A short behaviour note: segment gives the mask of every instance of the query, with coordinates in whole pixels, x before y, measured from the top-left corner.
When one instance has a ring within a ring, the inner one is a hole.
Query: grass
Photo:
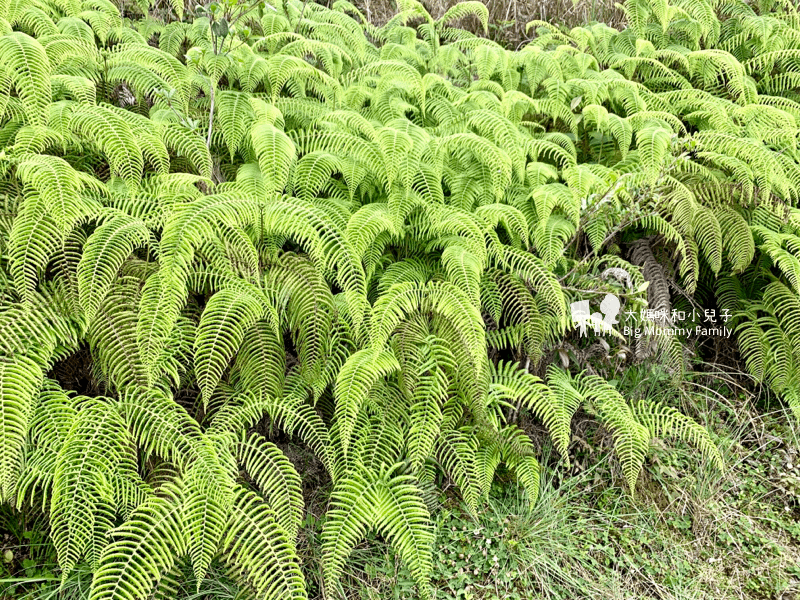
[[[668,377],[654,377],[650,371],[646,380],[627,381],[628,390],[676,404],[709,426],[725,456],[727,469],[724,475],[699,461],[691,448],[655,443],[633,499],[627,495],[615,461],[596,442],[605,434],[589,424],[577,424],[591,441],[575,453],[570,472],[545,445],[542,462],[546,467],[537,504],[529,511],[515,486],[496,485],[485,509],[475,521],[456,505],[443,507],[438,516],[435,576],[437,598],[483,600],[528,598],[561,599],[583,598],[688,600],[703,599],[794,599],[800,595],[800,469],[797,465],[800,440],[792,416],[770,409],[770,398],[747,394],[727,375],[708,373],[694,375],[679,388],[671,387]],[[359,569],[359,585],[345,592],[347,598],[415,598],[408,575],[387,549],[375,551]]]

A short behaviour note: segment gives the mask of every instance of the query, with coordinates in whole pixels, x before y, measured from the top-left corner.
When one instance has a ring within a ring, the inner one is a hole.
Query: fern
[[[33,361],[24,357],[3,361],[0,376],[2,384],[2,430],[4,445],[0,459],[2,495],[4,501],[12,500],[22,465],[22,454],[29,422],[38,388],[42,381],[41,368]]]
[[[519,425],[522,412],[543,425],[565,465],[570,461],[573,418],[579,411],[609,431],[627,490],[634,492],[653,438],[681,439],[717,468],[724,467],[711,432],[667,404],[624,397],[604,376],[661,351],[678,384],[687,364],[681,338],[633,340],[616,327],[601,339],[582,340],[570,326],[570,304],[611,293],[631,312],[703,303],[729,309],[740,353],[750,372],[798,413],[800,371],[800,155],[797,151],[799,19],[790,3],[687,2],[682,0],[626,0],[627,30],[594,25],[564,31],[540,20],[527,24],[533,38],[515,51],[457,27],[472,20],[488,30],[488,10],[478,1],[454,5],[436,19],[416,0],[399,2],[397,15],[377,28],[345,0],[328,7],[292,0],[266,10],[236,2],[200,16],[171,1],[169,23],[158,21],[145,3],[124,13],[104,0],[0,4],[0,223],[2,234],[0,321],[0,491],[5,501],[32,503],[48,514],[63,577],[84,562],[94,571],[91,598],[133,600],[174,595],[186,567],[201,581],[214,559],[221,561],[244,588],[259,598],[304,598],[307,594],[296,542],[303,518],[302,478],[270,437],[278,429],[317,456],[334,486],[322,536],[325,591],[335,596],[349,553],[372,531],[391,543],[416,581],[418,597],[433,597],[430,500],[438,481],[447,480],[476,515],[503,464],[533,504],[540,489],[538,446]],[[55,382],[55,363],[79,361],[92,375],[92,393]],[[666,316],[649,321],[663,333],[675,324]]]
[[[9,81],[16,91],[24,109],[27,123],[38,127],[47,123],[47,112],[51,99],[51,66],[46,51],[37,40],[21,32],[13,32],[0,37],[0,60],[4,66],[4,71],[8,68]]]
[[[401,555],[411,566],[412,574],[417,581],[420,598],[427,598],[431,596],[426,580],[431,567],[431,551],[432,533],[427,511],[418,492],[408,476],[394,475],[395,467],[379,475],[368,478],[355,473],[340,481],[332,497],[333,508],[323,531],[323,549],[326,555],[325,570],[326,584],[329,589],[333,589],[342,569],[344,560],[357,543],[362,540],[370,528],[377,529],[396,545]]]

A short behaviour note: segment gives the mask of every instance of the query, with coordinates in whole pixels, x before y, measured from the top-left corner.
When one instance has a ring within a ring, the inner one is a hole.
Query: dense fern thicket
[[[279,431],[304,443],[322,462],[334,486],[323,534],[326,595],[333,597],[349,551],[375,530],[394,546],[417,582],[419,598],[430,597],[432,521],[437,485],[451,480],[468,507],[478,509],[502,463],[535,502],[540,479],[535,445],[515,419],[526,410],[542,423],[563,460],[569,461],[572,416],[580,409],[610,430],[622,475],[632,493],[653,437],[679,437],[722,469],[720,454],[707,430],[669,405],[628,401],[586,359],[599,347],[619,361],[664,360],[678,377],[688,364],[681,341],[664,333],[675,324],[672,310],[707,307],[728,311],[740,352],[751,373],[800,414],[800,152],[800,15],[791,0],[630,0],[623,32],[599,23],[566,31],[544,22],[529,23],[532,40],[516,52],[452,26],[464,17],[488,18],[482,3],[464,2],[434,21],[414,0],[402,0],[398,15],[378,29],[345,0],[328,7],[291,0],[275,6],[214,1],[188,15],[179,1],[157,21],[145,3],[116,5],[106,0],[1,0],[0,10],[0,178],[3,295],[0,316],[0,491],[5,502],[38,506],[47,513],[63,577],[85,562],[93,568],[92,600],[169,598],[185,563],[201,581],[213,560],[222,561],[258,599],[307,597],[295,544],[304,509],[300,474],[265,433]],[[629,340],[619,330],[581,342],[570,323],[570,302],[619,295],[623,312],[657,308],[648,336]]]

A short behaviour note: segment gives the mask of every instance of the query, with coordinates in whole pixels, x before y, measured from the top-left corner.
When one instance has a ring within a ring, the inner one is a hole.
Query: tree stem
[[[300,23],[302,20],[304,16],[304,12],[305,12],[308,1],[309,0],[304,0],[300,15],[294,29],[294,33],[297,33]]]
[[[215,99],[215,91],[214,86],[212,82],[210,82],[210,108],[209,119],[208,132],[207,137],[206,144],[209,149],[211,144],[213,127],[213,119]]]

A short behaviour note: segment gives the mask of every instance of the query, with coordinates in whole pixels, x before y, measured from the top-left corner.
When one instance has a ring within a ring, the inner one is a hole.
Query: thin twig
[[[305,12],[308,0],[304,0],[300,15],[294,29],[294,33],[298,33],[299,26],[304,16],[304,12]]]

